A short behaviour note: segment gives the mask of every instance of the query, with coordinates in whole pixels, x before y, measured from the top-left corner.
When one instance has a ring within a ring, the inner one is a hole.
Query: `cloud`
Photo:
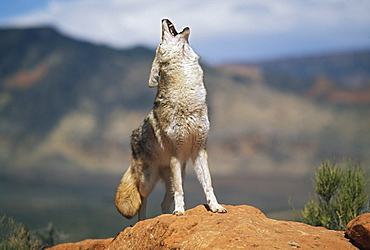
[[[192,34],[190,40],[197,46],[206,46],[207,42],[217,47],[225,46],[232,48],[234,44],[238,44],[252,40],[276,37],[282,40],[281,36],[285,36],[290,41],[298,41],[300,36],[305,38],[311,38],[311,42],[326,40],[334,39],[346,39],[347,34],[351,36],[346,43],[366,42],[366,33],[369,43],[370,35],[370,1],[366,0],[310,0],[306,1],[286,0],[268,0],[264,1],[256,0],[231,0],[227,1],[215,0],[193,0],[183,1],[161,0],[156,1],[142,0],[80,0],[70,1],[54,0],[47,3],[45,7],[21,16],[17,16],[0,21],[0,23],[22,26],[53,25],[65,33],[78,38],[116,47],[128,47],[140,44],[153,47],[157,45],[160,39],[160,20],[165,17],[171,19],[178,29],[190,25]],[[272,47],[273,41],[261,40],[261,44]],[[217,40],[222,41],[223,45],[219,44]]]

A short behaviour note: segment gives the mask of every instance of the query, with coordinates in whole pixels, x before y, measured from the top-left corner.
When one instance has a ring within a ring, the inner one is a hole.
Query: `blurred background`
[[[221,204],[245,204],[257,207],[271,218],[291,220],[293,213],[289,205],[289,199],[298,211],[312,195],[312,180],[315,171],[323,160],[358,159],[365,169],[369,169],[370,157],[370,22],[370,1],[328,0],[295,1],[291,0],[267,1],[202,1],[92,0],[1,0],[0,5],[0,216],[4,214],[24,223],[31,229],[43,229],[51,222],[62,235],[61,242],[76,241],[88,238],[101,238],[114,237],[117,233],[137,221],[124,219],[115,209],[114,196],[121,177],[129,165],[131,131],[139,125],[151,108],[156,90],[146,87],[155,48],[161,40],[161,18],[169,18],[179,30],[187,26],[191,28],[190,44],[201,58],[208,93],[211,127],[208,145],[210,166],[216,194]],[[190,164],[185,181],[186,208],[191,208],[206,201]],[[160,203],[165,190],[159,184],[149,200],[148,209],[149,217],[160,215]]]

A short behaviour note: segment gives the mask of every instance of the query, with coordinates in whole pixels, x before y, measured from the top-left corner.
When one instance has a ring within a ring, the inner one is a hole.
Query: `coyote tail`
[[[120,184],[117,189],[115,199],[115,204],[118,211],[125,217],[129,219],[135,216],[138,211],[140,207],[142,202],[141,200],[141,196],[138,189],[134,174],[132,170],[130,166],[123,176],[121,180]]]

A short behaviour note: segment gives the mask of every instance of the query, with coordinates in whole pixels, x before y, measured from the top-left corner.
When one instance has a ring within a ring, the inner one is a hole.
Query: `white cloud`
[[[171,19],[179,30],[185,26],[190,26],[192,31],[191,40],[197,44],[205,43],[207,39],[219,39],[225,41],[227,37],[235,39],[244,39],[268,35],[316,37],[331,34],[337,37],[346,36],[346,32],[350,32],[352,36],[361,32],[370,35],[370,1],[364,0],[309,0],[305,1],[289,0],[268,0],[264,1],[256,0],[231,0],[227,1],[219,0],[193,0],[183,1],[161,0],[156,1],[142,0],[80,0],[70,1],[52,0],[43,8],[25,15],[2,20],[0,22],[20,26],[32,26],[44,24],[53,24],[65,33],[81,39],[102,43],[117,47],[125,47],[139,44],[156,46],[160,39],[160,20],[165,17]],[[231,39],[228,46],[232,46],[233,42]]]

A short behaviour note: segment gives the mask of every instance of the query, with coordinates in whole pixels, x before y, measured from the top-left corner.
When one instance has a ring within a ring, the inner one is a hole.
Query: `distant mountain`
[[[150,62],[154,56],[153,51],[140,47],[129,50],[114,50],[106,47],[80,42],[63,36],[51,28],[36,28],[34,29],[9,29],[0,31],[0,53],[1,57],[0,66],[0,114],[2,118],[0,124],[0,134],[2,139],[1,162],[10,169],[14,168],[13,164],[26,168],[37,165],[40,159],[34,161],[40,146],[47,142],[54,130],[63,125],[62,121],[68,117],[94,117],[93,123],[87,118],[87,124],[80,124],[83,134],[79,131],[72,135],[71,131],[62,132],[61,138],[72,136],[71,140],[76,140],[88,147],[96,143],[103,137],[103,129],[111,119],[111,115],[119,108],[123,110],[141,111],[149,109],[153,99],[154,92],[145,87],[148,75],[141,73],[150,71]],[[71,159],[65,159],[62,153],[57,159],[62,159],[69,165]],[[93,127],[93,131],[86,131],[84,125]],[[77,118],[76,123],[81,122]]]
[[[0,54],[2,59],[0,63],[1,99],[1,115],[8,118],[9,124],[7,124],[11,130],[15,127],[23,127],[17,131],[23,134],[35,133],[43,134],[55,126],[61,116],[78,107],[82,99],[98,101],[101,105],[96,106],[96,112],[104,113],[106,109],[116,105],[128,105],[132,107],[139,108],[149,105],[151,101],[145,88],[138,87],[139,83],[145,82],[145,77],[133,78],[129,81],[125,80],[131,75],[126,72],[134,72],[138,66],[143,67],[142,63],[148,67],[145,63],[153,58],[153,52],[143,48],[121,51],[114,50],[104,47],[76,41],[61,35],[51,28],[35,28],[37,29],[13,30],[0,30]],[[127,87],[131,91],[126,91]]]
[[[281,60],[245,64],[243,63],[220,66],[236,73],[235,80],[242,79],[244,77],[254,77],[249,73],[252,71],[258,71],[268,85],[282,91],[290,91],[294,93],[314,98],[318,100],[325,101],[336,104],[347,105],[370,105],[370,50],[350,53],[338,54],[332,54],[300,58],[296,58]]]
[[[50,27],[27,29],[0,29],[0,117],[0,163],[10,171],[38,169],[45,171],[90,171],[123,172],[129,161],[129,139],[132,129],[138,126],[152,105],[156,91],[147,87],[148,75],[155,52],[141,47],[125,50],[117,50],[74,40],[62,35]],[[209,93],[208,97],[212,125],[209,146],[214,172],[221,174],[242,172],[267,173],[278,166],[280,171],[298,174],[310,172],[322,157],[348,156],[368,159],[369,144],[365,141],[369,136],[368,118],[362,115],[368,110],[369,99],[357,103],[366,105],[345,111],[332,106],[311,101],[307,97],[328,97],[339,89],[352,88],[347,94],[359,91],[366,93],[369,83],[369,64],[370,52],[357,53],[308,58],[253,64],[225,65],[216,69],[204,65],[206,83]],[[299,171],[293,166],[304,158]],[[292,153],[298,150],[303,154],[299,157]],[[339,146],[335,140],[343,140],[343,146]],[[349,131],[348,118],[351,122]],[[228,170],[223,169],[226,163]]]

